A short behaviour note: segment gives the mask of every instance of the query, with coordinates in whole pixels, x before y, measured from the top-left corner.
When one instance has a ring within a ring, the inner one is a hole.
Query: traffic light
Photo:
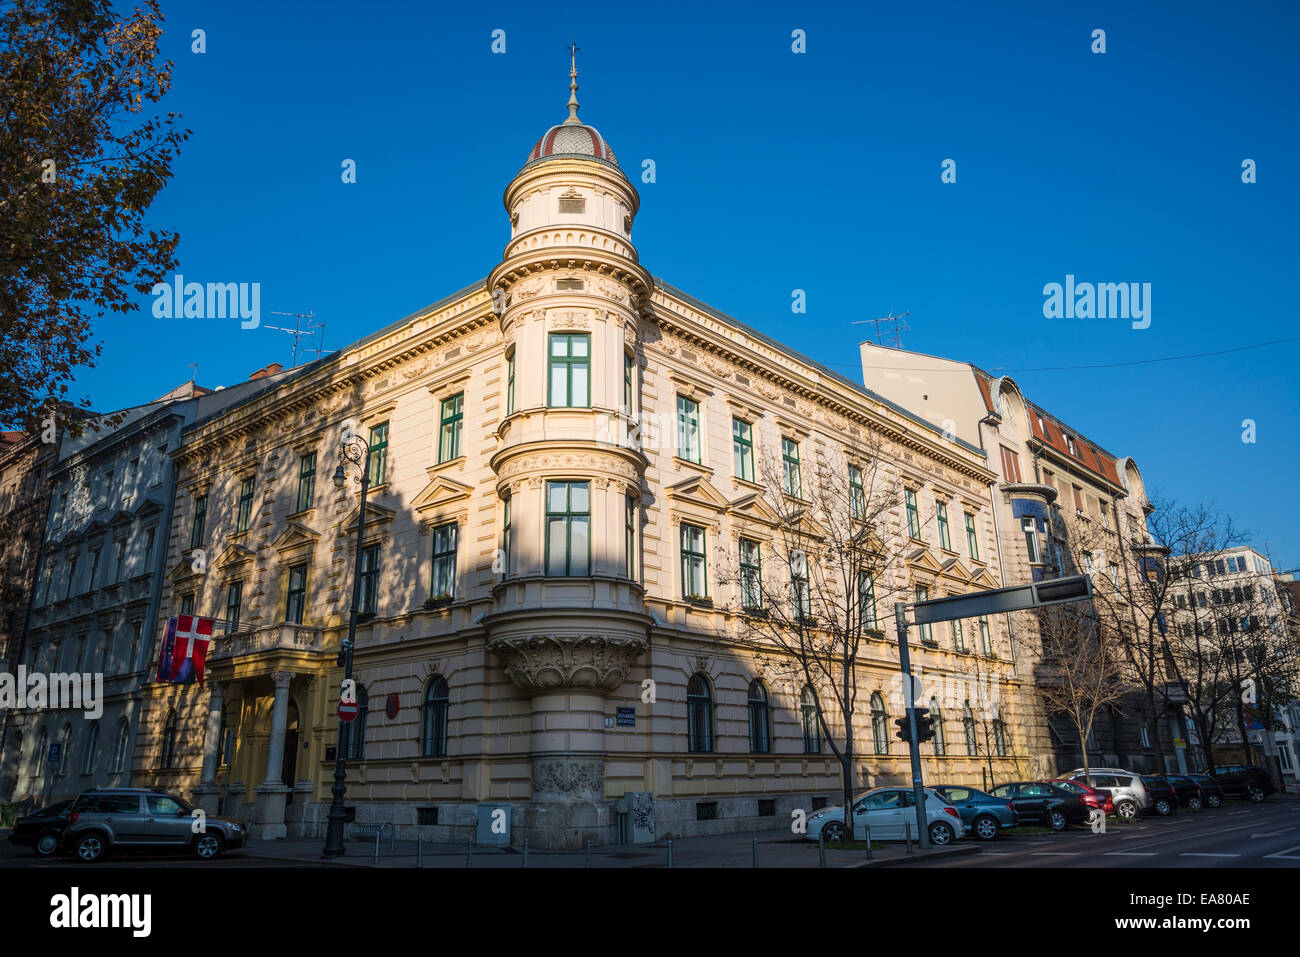
[[[896,733],[896,737],[903,741],[910,741],[910,724],[908,718],[895,719],[894,723],[899,727]]]
[[[933,720],[930,716],[928,708],[918,708],[916,711],[916,717],[918,733],[918,743],[922,743],[934,738]]]

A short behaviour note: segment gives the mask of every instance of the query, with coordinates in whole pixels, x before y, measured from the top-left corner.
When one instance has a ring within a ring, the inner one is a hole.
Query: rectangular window
[[[502,564],[499,571],[504,576],[509,576],[511,567],[511,550],[512,528],[511,510],[512,498],[508,494],[503,500]]]
[[[782,458],[784,489],[786,493],[796,498],[801,498],[801,482],[799,452],[799,444],[791,439],[782,438]]]
[[[1040,563],[1040,555],[1037,535],[1036,520],[1032,516],[1022,518],[1022,528],[1025,537],[1028,559],[1029,563]]]
[[[961,619],[956,619],[951,622],[951,627],[954,649],[958,653],[965,653],[963,625]]]
[[[432,574],[430,598],[436,601],[450,600],[455,597],[456,562],[458,527],[456,522],[446,522],[435,527],[432,531]]]
[[[919,630],[922,642],[933,643],[932,629],[932,625],[927,623],[919,626]],[[919,585],[915,587],[915,599],[918,603],[929,599],[929,591],[927,586]]]
[[[948,518],[946,504],[937,502],[936,506],[938,530],[939,531],[940,547],[946,550],[952,551]]]
[[[590,338],[588,334],[564,334],[552,333],[549,338],[549,394],[548,405],[553,408],[572,407],[586,408],[590,405],[589,385],[590,377]]]
[[[704,528],[682,522],[681,529],[681,557],[683,597],[688,600],[707,598],[706,536]]]
[[[699,403],[678,394],[676,401],[677,417],[677,453],[680,458],[697,463],[701,462],[701,455],[699,429]]]
[[[806,621],[811,620],[812,614],[811,596],[809,578],[806,569],[806,561],[794,562],[794,570],[792,574],[792,587],[794,603],[797,616]]]
[[[451,461],[461,456],[464,394],[460,393],[441,402],[439,453],[438,463]]]
[[[964,515],[969,555],[972,560],[979,561],[979,552],[977,535],[976,531],[975,516],[971,513],[965,513]]]
[[[384,484],[386,480],[386,464],[388,443],[389,423],[386,421],[371,427],[369,435],[369,486],[374,487]]]
[[[299,479],[296,511],[302,512],[312,508],[314,504],[314,492],[316,469],[316,452],[300,455],[300,462]]]
[[[194,498],[194,514],[192,522],[190,545],[191,549],[202,547],[204,540],[206,515],[208,496],[205,494]],[[120,558],[119,560],[119,576],[120,574]]]
[[[629,579],[635,579],[636,557],[636,551],[637,501],[633,496],[627,496],[625,506],[625,524],[626,574]]]
[[[101,549],[97,547],[90,550],[91,562],[86,592],[95,590],[101,553]]]
[[[858,594],[860,621],[860,628],[865,629],[878,629],[878,624],[874,586],[874,577],[866,571],[860,571],[858,575]]]
[[[69,598],[72,592],[73,584],[75,580],[78,562],[76,556],[68,557],[66,565],[65,599]]]
[[[307,572],[307,565],[303,563],[290,567],[288,571],[288,583],[285,621],[297,624],[302,624],[304,619]]]
[[[242,480],[241,483],[237,514],[237,532],[242,532],[248,530],[251,519],[254,491],[254,479],[250,477]]]
[[[153,527],[145,531],[145,542],[143,552],[143,560],[141,568],[141,574],[148,572],[151,566],[151,558],[156,535],[156,531]]]
[[[633,411],[634,373],[634,357],[625,351],[624,356],[623,408],[624,413],[630,416]]]
[[[239,630],[242,595],[242,581],[233,581],[228,584],[226,599],[226,631],[229,635]]]
[[[127,543],[126,539],[118,539],[115,543],[115,567],[114,571],[115,581],[121,581],[125,578],[126,572],[126,557]]]
[[[987,616],[981,616],[978,620],[981,646],[984,655],[989,656],[993,654],[989,621]]]
[[[377,610],[377,600],[379,580],[379,543],[363,546],[361,557],[360,592],[359,591],[358,614],[375,614]]]
[[[1083,515],[1084,511],[1083,493],[1080,486],[1074,485],[1073,487],[1073,497],[1076,511],[1079,515]]]
[[[506,403],[506,415],[513,414],[515,405],[515,354],[512,352],[507,358],[507,380]]]
[[[861,520],[865,517],[865,495],[862,470],[855,466],[850,465],[849,470],[850,514],[852,519]]]
[[[921,535],[917,497],[915,491],[908,489],[905,493],[907,524],[909,537],[919,540]]]
[[[1055,478],[1054,474],[1051,470],[1043,469],[1043,483],[1050,487],[1055,488]]]
[[[1119,568],[1117,564],[1112,562],[1113,563],[1109,563],[1109,576],[1116,594],[1120,594],[1119,573]]]
[[[1021,477],[1018,454],[1014,451],[1002,445],[1001,450],[1004,478],[1009,483],[1021,483]]]
[[[590,486],[588,482],[562,482],[547,482],[546,515],[547,536],[546,543],[546,574],[554,576],[584,576],[589,574],[590,562]]]
[[[1078,451],[1074,438],[1067,434],[1065,435],[1065,439],[1069,453],[1078,458]]]
[[[754,468],[752,424],[737,418],[733,418],[733,447],[735,474],[737,478],[748,481],[754,481]]]
[[[195,606],[195,595],[192,593],[187,593],[181,597],[180,614],[185,615],[193,615]]]
[[[740,538],[739,549],[741,580],[741,596],[742,606],[747,609],[757,609],[762,607],[762,588],[761,547],[760,542],[746,538]]]

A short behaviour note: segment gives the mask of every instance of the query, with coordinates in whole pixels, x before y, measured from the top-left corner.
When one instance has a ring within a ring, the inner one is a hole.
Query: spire
[[[576,94],[578,88],[576,64],[576,55],[579,49],[572,41],[569,48],[571,53],[570,92],[570,97],[567,105],[570,115],[564,122],[567,125],[582,125],[577,115],[579,105]]]

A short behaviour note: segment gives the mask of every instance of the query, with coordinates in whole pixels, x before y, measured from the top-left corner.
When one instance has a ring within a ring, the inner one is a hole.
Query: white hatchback
[[[869,829],[871,839],[884,841],[918,839],[914,793],[910,787],[882,787],[864,793],[855,800],[853,806],[853,840],[865,840]],[[926,810],[931,843],[936,846],[949,845],[966,834],[957,809],[936,792],[926,787]],[[842,805],[822,809],[809,816],[806,839],[816,841],[822,835],[827,842],[839,842],[845,839],[844,815]]]

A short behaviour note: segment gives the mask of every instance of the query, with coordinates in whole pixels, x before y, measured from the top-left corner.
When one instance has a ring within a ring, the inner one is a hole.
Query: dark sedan
[[[1203,786],[1189,775],[1171,774],[1165,774],[1165,778],[1172,786],[1181,805],[1192,810],[1200,810],[1207,804]]]
[[[1091,811],[1082,797],[1052,785],[1039,782],[1013,782],[994,787],[990,792],[993,796],[1011,801],[1023,824],[1031,821],[1044,823],[1054,831],[1060,831],[1072,824],[1085,824],[1089,822]]]
[[[931,787],[956,808],[966,829],[980,839],[988,841],[995,839],[1002,829],[1016,826],[1019,822],[1019,815],[1010,801],[996,797],[971,787],[950,785],[937,785]]]
[[[1150,809],[1160,816],[1169,816],[1179,805],[1179,798],[1176,789],[1164,776],[1156,775],[1142,775],[1142,780],[1147,790]]]
[[[42,857],[51,857],[60,850],[62,834],[69,824],[69,815],[73,801],[63,801],[33,812],[16,820],[8,839],[14,845],[31,847],[36,855]]]
[[[1274,793],[1276,789],[1272,777],[1266,769],[1257,766],[1234,765],[1230,766],[1219,766],[1212,769],[1211,773],[1227,795],[1239,797],[1258,803],[1263,801],[1267,795]]]
[[[1208,808],[1216,808],[1220,807],[1226,795],[1220,784],[1208,774],[1194,773],[1185,776],[1199,785],[1202,791],[1204,803]]]

